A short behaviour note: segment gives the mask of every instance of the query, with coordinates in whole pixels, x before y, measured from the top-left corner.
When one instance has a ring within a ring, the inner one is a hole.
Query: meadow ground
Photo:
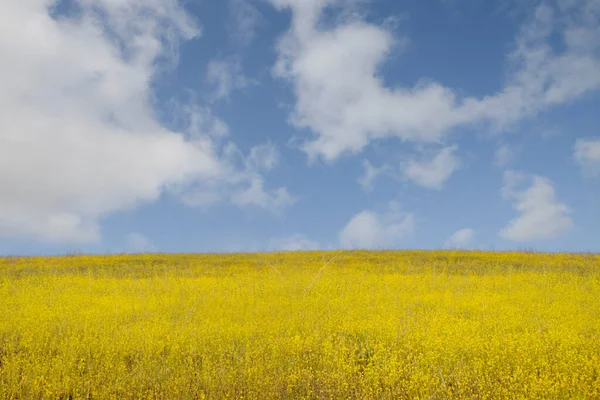
[[[78,398],[164,398],[168,399],[273,398],[412,398],[428,399],[443,398],[600,398],[600,255],[583,255],[442,251],[370,252],[355,251],[265,254],[82,256],[0,259],[0,399]]]

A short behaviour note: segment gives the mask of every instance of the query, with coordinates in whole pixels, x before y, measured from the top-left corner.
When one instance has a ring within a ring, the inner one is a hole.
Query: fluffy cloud
[[[538,7],[532,19],[522,27],[515,41],[515,50],[508,56],[513,71],[502,91],[482,98],[456,96],[454,91],[435,82],[421,82],[410,88],[385,86],[378,70],[395,46],[404,40],[395,37],[387,30],[356,17],[340,18],[337,23],[325,25],[323,15],[327,8],[343,8],[355,3],[332,0],[270,0],[276,7],[292,9],[292,26],[278,43],[279,56],[275,69],[275,74],[292,82],[296,99],[291,121],[297,128],[309,128],[315,136],[302,146],[312,160],[318,157],[331,162],[343,154],[358,153],[373,140],[391,137],[420,142],[438,142],[457,126],[485,122],[498,129],[540,112],[550,107],[577,99],[586,93],[600,88],[600,38],[599,29],[600,13],[597,0],[560,1],[560,12],[545,4]],[[551,39],[555,33],[565,40],[565,50],[557,53],[551,45]]]
[[[503,196],[514,201],[513,208],[520,214],[503,229],[498,233],[503,239],[522,242],[549,239],[560,235],[568,231],[574,224],[569,215],[570,211],[568,207],[557,200],[552,182],[546,178],[534,175],[530,177],[517,172],[507,171],[504,176],[504,185],[502,189]],[[522,189],[522,184],[531,180],[531,186]]]
[[[581,167],[585,175],[596,176],[600,175],[600,138],[591,138],[589,139],[581,139],[577,140],[574,149],[574,157],[576,161]]]
[[[379,213],[372,211],[363,211],[353,216],[340,233],[340,244],[344,248],[379,249],[395,247],[401,243],[403,239],[413,234],[415,227],[415,219],[413,214],[401,212],[393,204],[389,212]]]
[[[458,146],[451,146],[443,149],[431,159],[415,160],[411,160],[405,163],[403,167],[403,176],[421,186],[426,188],[439,190],[443,188],[444,182],[449,179],[453,172],[460,167],[460,160],[454,153]]]
[[[226,134],[226,126],[212,118],[205,118],[195,111],[189,113],[203,122],[202,129],[180,132],[168,129],[160,124],[153,108],[152,83],[157,74],[167,72],[177,58],[177,47],[181,41],[197,37],[201,31],[175,0],[78,0],[74,2],[75,13],[55,16],[54,0],[0,1],[0,61],[2,65],[0,100],[0,235],[25,237],[58,242],[91,242],[100,240],[99,220],[108,213],[133,207],[139,203],[155,201],[166,188],[231,179],[229,161],[215,138]],[[256,174],[249,176],[243,171],[234,171],[241,185],[256,187]],[[207,127],[216,132],[205,132]]]
[[[466,248],[472,243],[474,238],[476,234],[475,230],[469,228],[465,228],[457,231],[452,234],[444,244],[444,248]]]
[[[295,234],[288,237],[272,239],[269,244],[269,249],[277,251],[303,251],[316,250],[320,249],[319,243],[309,239],[305,236],[301,234]]]

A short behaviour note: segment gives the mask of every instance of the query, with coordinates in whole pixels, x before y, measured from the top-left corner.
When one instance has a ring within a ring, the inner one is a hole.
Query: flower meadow
[[[250,254],[194,255],[137,255],[0,258],[0,398],[7,399],[386,399],[505,398],[600,399],[600,255],[446,251],[336,251]]]

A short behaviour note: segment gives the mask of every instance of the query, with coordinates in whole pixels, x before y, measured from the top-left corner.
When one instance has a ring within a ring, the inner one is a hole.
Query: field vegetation
[[[445,251],[416,251],[386,252],[347,251],[324,252],[216,255],[143,255],[0,258],[0,399],[218,399],[231,398],[258,399],[281,398],[333,399],[550,398],[600,398],[600,255],[591,255]]]

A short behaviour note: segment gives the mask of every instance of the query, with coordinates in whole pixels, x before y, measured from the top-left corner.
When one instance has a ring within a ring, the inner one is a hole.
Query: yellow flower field
[[[464,252],[458,251],[344,252],[272,253],[274,254],[78,256],[0,259],[0,399],[155,398],[166,399],[239,398],[250,399],[293,398],[362,399],[511,398],[600,399],[600,255]]]

